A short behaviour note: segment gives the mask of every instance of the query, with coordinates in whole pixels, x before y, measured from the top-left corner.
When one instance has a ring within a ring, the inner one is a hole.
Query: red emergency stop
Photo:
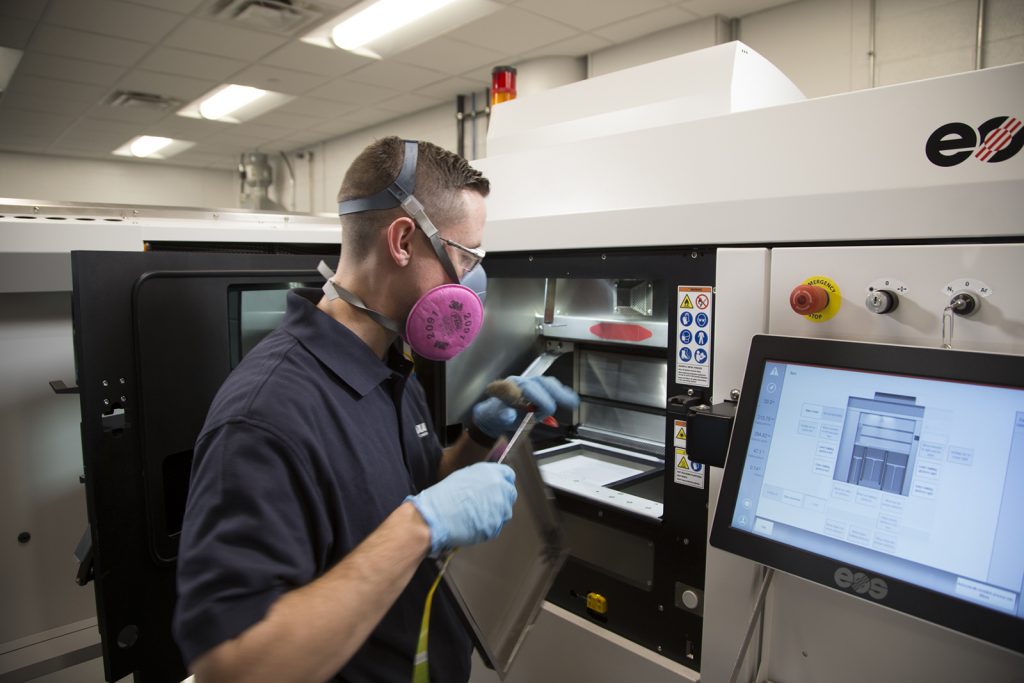
[[[813,285],[802,284],[794,288],[790,294],[789,301],[793,311],[800,315],[808,315],[821,312],[829,305],[829,293],[825,288]]]

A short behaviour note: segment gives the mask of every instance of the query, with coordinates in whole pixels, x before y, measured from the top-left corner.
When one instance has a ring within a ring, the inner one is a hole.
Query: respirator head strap
[[[335,274],[325,262],[321,261],[318,266],[318,271],[326,280],[322,289],[328,301],[340,299],[363,312],[375,322],[396,335],[402,335],[403,331],[400,325],[395,321],[374,310],[370,309],[359,296],[335,283],[332,278]]]
[[[338,207],[339,216],[368,211],[396,208],[402,205],[407,197],[411,197],[415,189],[416,177],[416,167],[418,155],[418,142],[405,140],[404,145],[404,157],[402,166],[396,179],[384,189],[368,197],[352,199],[339,202]]]

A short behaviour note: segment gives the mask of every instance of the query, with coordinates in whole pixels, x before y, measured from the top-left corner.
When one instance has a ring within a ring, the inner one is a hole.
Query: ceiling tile
[[[225,82],[228,77],[246,67],[246,62],[239,60],[166,47],[159,47],[144,58],[139,66],[152,71],[188,76],[200,74],[207,78],[220,82]]]
[[[198,19],[187,19],[163,41],[165,45],[228,57],[246,60],[255,60],[287,42],[286,38],[275,36],[265,33],[234,27],[222,22],[215,22]]]
[[[188,14],[204,1],[202,0],[125,0],[128,2],[135,4],[154,7],[183,14]]]
[[[518,54],[574,35],[577,31],[557,22],[514,7],[506,7],[494,13],[470,23],[448,34],[448,37],[479,46],[497,50],[512,55]]]
[[[442,37],[422,44],[394,56],[390,59],[397,62],[412,64],[442,72],[451,75],[459,75],[484,66],[491,67],[503,63],[505,54],[500,51]]]
[[[398,114],[405,114],[419,111],[436,106],[444,102],[445,100],[412,93],[407,93],[385,101],[378,104],[376,108]]]
[[[99,119],[88,116],[77,121],[74,125],[75,129],[82,130],[93,131],[99,133],[111,133],[125,136],[125,140],[141,133],[144,124]]]
[[[668,28],[692,21],[696,18],[692,13],[679,7],[671,7],[655,11],[614,24],[593,30],[592,33],[617,43],[621,43]]]
[[[42,25],[33,36],[29,44],[29,50],[50,54],[122,66],[133,66],[150,48],[146,43],[98,35],[54,26]]]
[[[171,116],[145,126],[147,134],[164,136],[193,141],[200,141],[214,137],[230,130],[235,124],[204,120],[178,116]]]
[[[308,97],[300,97],[274,110],[276,112],[321,118],[321,119],[334,118],[356,109],[357,105],[346,105],[333,101]]]
[[[102,104],[93,107],[89,114],[90,118],[126,123],[147,124],[154,123],[174,114],[169,111],[139,107],[114,107]]]
[[[0,46],[21,50],[26,48],[34,31],[35,23],[29,20],[4,17],[0,17]]]
[[[73,117],[79,116],[87,111],[94,104],[90,102],[76,102],[62,97],[58,94],[40,95],[8,91],[4,94],[3,108],[9,107],[15,109],[56,114],[62,114]]]
[[[46,24],[86,31],[120,38],[125,37],[149,43],[157,42],[170,32],[182,19],[181,15],[152,8],[108,0],[51,0],[44,18]]]
[[[560,0],[556,3],[549,0],[518,0],[516,7],[550,18],[570,26],[584,31],[623,20],[641,14],[666,7],[665,0],[630,0],[626,3],[619,0]]]
[[[29,75],[99,85],[111,85],[125,73],[125,68],[121,67],[78,59],[73,59],[36,52],[27,52],[20,61],[17,72],[20,75]]]
[[[291,149],[321,142],[327,138],[324,133],[310,129],[287,136],[278,141],[282,148],[288,149],[288,145],[291,145]]]
[[[30,21],[37,21],[42,15],[46,7],[48,0],[4,0],[0,5],[0,15],[5,21],[9,19],[20,19]]]
[[[13,93],[20,93],[42,97],[58,96],[74,102],[96,103],[105,97],[109,91],[107,87],[89,84],[81,84],[68,81],[62,81],[17,73],[9,85],[9,90]]]
[[[258,121],[262,124],[286,129],[290,132],[304,129],[320,123],[324,122],[324,117],[314,116],[307,116],[299,114],[282,112],[279,108],[258,117]]]
[[[474,92],[479,92],[489,87],[490,83],[489,77],[485,80],[478,81],[462,77],[454,77],[428,86],[417,91],[417,93],[443,101],[447,99],[452,99],[461,94],[468,94]]]
[[[770,8],[785,4],[788,0],[678,0],[680,6],[702,18],[717,15],[728,17],[740,17]]]
[[[436,71],[406,64],[400,64],[387,61],[380,61],[362,68],[346,76],[347,80],[403,91],[417,89],[446,78],[446,74]]]
[[[198,98],[218,85],[217,81],[210,81],[137,69],[130,72],[117,83],[118,89],[155,94],[179,100],[185,103]]]
[[[613,45],[610,40],[588,33],[583,34],[529,51],[522,55],[523,60],[549,56],[558,56],[581,57]]]
[[[110,152],[126,143],[136,135],[132,133],[124,134],[113,132],[98,132],[91,130],[72,127],[62,134],[57,142],[61,148],[72,148],[80,150],[104,150]]]
[[[313,129],[321,134],[321,138],[326,140],[395,118],[395,114],[378,110],[364,109],[353,113],[346,117],[319,125]]]
[[[289,129],[263,124],[261,116],[253,122],[249,122],[234,126],[231,130],[233,132],[237,131],[238,134],[266,140],[274,140],[287,136],[291,131]]]
[[[296,41],[292,41],[259,60],[264,64],[327,76],[339,77],[374,61],[370,58],[359,56],[343,50],[333,50]]]
[[[399,91],[362,83],[358,83],[344,79],[338,79],[311,91],[307,94],[313,97],[334,100],[339,102],[357,105],[373,104],[400,94]]]
[[[74,120],[73,116],[15,109],[5,106],[0,112],[0,129],[15,130],[22,134],[41,137],[58,135]]]
[[[315,87],[322,85],[329,79],[325,76],[305,73],[258,64],[246,69],[234,75],[231,82],[283,93],[296,95],[304,93]]]

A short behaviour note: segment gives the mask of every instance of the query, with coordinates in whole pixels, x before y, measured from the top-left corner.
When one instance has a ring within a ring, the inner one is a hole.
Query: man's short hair
[[[471,189],[486,197],[490,189],[489,180],[460,156],[429,142],[419,141],[414,195],[423,204],[425,212],[440,230],[465,218],[465,206],[460,194],[462,189]],[[393,136],[377,140],[364,149],[351,164],[345,175],[337,198],[339,202],[370,196],[384,189],[397,178],[404,158],[404,140]],[[396,219],[407,214],[400,207],[350,214],[342,216],[343,248],[356,258],[365,257],[369,252],[378,232]]]

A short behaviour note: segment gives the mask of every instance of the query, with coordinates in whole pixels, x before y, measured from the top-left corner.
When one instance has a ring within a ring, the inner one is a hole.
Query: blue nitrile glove
[[[557,408],[576,408],[580,401],[579,396],[571,389],[552,377],[546,376],[528,377],[511,376],[506,379],[514,382],[522,393],[522,403],[512,404],[500,398],[492,397],[477,404],[473,409],[473,422],[480,431],[493,438],[512,433],[520,419],[520,411],[525,410],[529,404],[535,409],[537,419],[541,420],[553,414]]]
[[[508,465],[480,462],[455,471],[439,482],[406,499],[414,505],[428,525],[431,535],[431,554],[460,546],[474,544],[494,538],[511,516],[517,493],[514,483],[516,474]]]

